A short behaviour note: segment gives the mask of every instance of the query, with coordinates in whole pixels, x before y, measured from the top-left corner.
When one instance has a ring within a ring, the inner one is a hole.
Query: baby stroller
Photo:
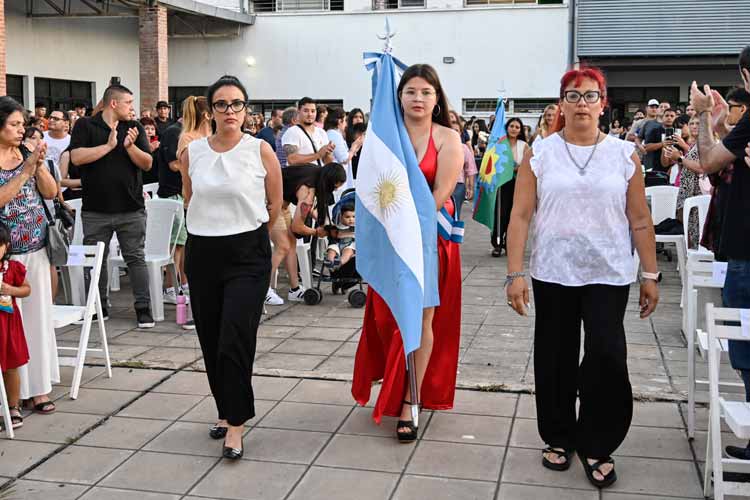
[[[366,294],[363,289],[361,276],[356,272],[356,255],[344,264],[330,272],[330,280],[333,294],[344,294],[351,288],[358,287],[348,293],[348,301],[351,306],[357,308],[363,307],[366,301]],[[316,285],[304,292],[303,299],[307,305],[318,305],[322,300],[321,284],[324,277],[326,265],[325,261],[321,261]],[[352,188],[345,190],[340,199],[335,205],[332,212],[331,220],[335,225],[339,225],[343,206],[355,206],[355,190]]]

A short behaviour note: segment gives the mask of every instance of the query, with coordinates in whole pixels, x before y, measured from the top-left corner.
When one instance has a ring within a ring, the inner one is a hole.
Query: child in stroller
[[[304,296],[305,302],[309,305],[317,305],[322,299],[322,293],[320,287],[325,275],[330,277],[333,294],[344,293],[349,289],[356,286],[357,288],[348,293],[348,301],[352,307],[360,308],[364,306],[367,297],[363,290],[361,278],[356,270],[356,263],[354,233],[355,214],[354,216],[355,198],[354,189],[347,189],[342,195],[340,199],[333,208],[331,219],[333,223],[325,228],[329,236],[329,244],[326,251],[326,257],[323,261],[318,274],[317,286],[306,291]]]

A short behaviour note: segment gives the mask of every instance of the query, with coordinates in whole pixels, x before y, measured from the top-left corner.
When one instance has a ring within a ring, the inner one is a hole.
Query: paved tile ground
[[[620,480],[603,494],[590,487],[577,463],[565,474],[541,469],[533,390],[532,317],[520,318],[507,308],[500,289],[506,261],[489,257],[487,231],[470,222],[462,254],[464,274],[461,353],[455,409],[449,412],[423,413],[418,443],[404,446],[393,439],[395,422],[388,418],[380,427],[371,422],[370,409],[355,407],[350,395],[350,379],[363,311],[350,308],[343,297],[326,294],[322,304],[312,307],[300,304],[270,308],[260,329],[256,362],[256,418],[248,423],[245,458],[238,464],[218,459],[222,443],[210,440],[206,432],[215,415],[195,334],[175,327],[173,308],[167,306],[167,320],[150,331],[135,330],[128,289],[113,295],[112,318],[106,323],[111,353],[116,363],[112,380],[105,377],[100,359],[89,358],[78,400],[67,398],[72,371],[64,367],[62,383],[53,389],[59,411],[53,416],[29,415],[15,440],[0,439],[0,490],[0,498],[109,499],[306,499],[575,499],[633,500],[702,497],[701,472],[705,449],[706,409],[699,407],[697,439],[689,443],[685,430],[686,348],[680,331],[679,282],[672,263],[660,263],[667,272],[658,313],[647,321],[638,320],[635,289],[626,320],[631,377],[637,397],[634,425],[616,456]],[[79,331],[73,328],[57,332],[60,344],[74,345]],[[700,360],[698,373],[705,373],[705,364]]]

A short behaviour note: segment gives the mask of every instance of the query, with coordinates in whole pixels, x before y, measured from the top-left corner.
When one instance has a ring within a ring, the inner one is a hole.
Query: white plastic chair
[[[148,194],[151,200],[152,199],[158,199],[158,194],[157,194],[159,187],[158,181],[157,183],[151,183],[143,185],[143,192]]]
[[[62,267],[61,271],[63,279],[61,281],[66,298],[70,304],[80,306],[85,305],[85,282],[83,269],[80,267]],[[81,214],[82,212],[82,199],[67,200],[66,202],[75,212],[75,218],[71,245],[83,245],[83,234]]]
[[[699,245],[698,249],[690,249],[688,243],[689,219],[693,209],[698,209],[699,241],[702,237],[711,197],[709,194],[691,197],[686,199],[684,204],[683,213],[684,244],[686,249],[683,276],[683,291],[682,295],[683,313],[683,331],[688,337],[690,326],[690,313],[697,314],[697,307],[691,311],[687,304],[692,298],[692,287],[687,285],[687,277],[690,272],[690,267],[695,263],[703,261],[713,261],[714,257],[713,252]]]
[[[723,474],[725,470],[729,472],[750,472],[750,463],[746,460],[723,458],[721,423],[722,418],[737,438],[744,440],[750,439],[750,403],[742,401],[726,401],[719,393],[719,377],[722,347],[720,343],[728,340],[741,341],[750,341],[750,337],[743,336],[741,326],[727,326],[722,323],[726,321],[740,322],[741,309],[715,308],[710,302],[706,307],[706,315],[708,327],[708,359],[710,404],[708,436],[705,463],[704,496],[709,497],[713,488],[713,495],[716,500],[724,500],[725,495],[733,495],[750,496],[750,483],[725,481]]]
[[[177,284],[177,274],[173,258],[175,245],[171,243],[172,226],[176,219],[180,227],[184,224],[183,205],[180,201],[165,199],[147,200],[145,204],[147,217],[146,224],[145,251],[145,259],[148,270],[151,311],[154,321],[164,321],[164,316],[162,267],[171,265],[175,280]],[[119,253],[114,255],[110,253],[108,268],[113,275],[119,275],[119,268],[125,266],[124,258]]]
[[[0,375],[0,405],[2,405],[2,414],[4,425],[6,437],[10,439],[14,439],[14,432],[12,426],[12,420],[10,414],[10,410],[3,378]],[[2,369],[0,366],[0,373],[2,373]]]
[[[652,222],[654,226],[669,218],[676,218],[677,197],[679,192],[679,188],[672,186],[654,186],[645,188],[646,197],[650,202],[652,218]],[[683,235],[662,235],[656,234],[656,243],[675,243],[681,282],[684,284],[685,249]],[[639,260],[636,256],[636,273],[639,266]]]
[[[59,357],[60,365],[74,367],[74,371],[70,395],[71,399],[77,398],[87,352],[103,352],[105,359],[105,364],[108,378],[112,376],[101,298],[99,293],[98,282],[102,267],[105,246],[103,242],[99,242],[96,246],[72,246],[70,250],[81,250],[84,254],[83,263],[69,263],[68,267],[91,268],[91,276],[86,306],[77,306],[53,305],[53,324],[56,329],[65,327],[82,321],[81,332],[78,347],[58,347],[58,351],[76,351],[76,357]],[[89,348],[88,343],[94,314],[96,313],[102,348]]]

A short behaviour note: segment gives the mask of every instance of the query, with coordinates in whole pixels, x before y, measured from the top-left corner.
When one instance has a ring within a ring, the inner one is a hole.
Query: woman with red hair
[[[507,304],[523,316],[527,314],[529,293],[523,270],[524,254],[532,214],[536,211],[529,272],[536,306],[534,363],[539,434],[548,446],[542,453],[542,465],[561,472],[569,467],[572,452],[576,449],[590,483],[602,489],[617,480],[612,454],[625,438],[632,419],[632,391],[628,374],[623,321],[635,268],[631,247],[631,234],[645,272],[641,273],[640,296],[640,318],[645,318],[653,312],[659,299],[654,230],[646,200],[640,161],[632,144],[602,133],[597,125],[607,103],[605,78],[598,69],[585,68],[568,71],[561,79],[559,109],[550,135],[526,153],[519,170],[508,236],[508,275],[506,279]],[[579,365],[581,323],[585,330],[584,356]],[[581,402],[576,416],[576,396]]]

